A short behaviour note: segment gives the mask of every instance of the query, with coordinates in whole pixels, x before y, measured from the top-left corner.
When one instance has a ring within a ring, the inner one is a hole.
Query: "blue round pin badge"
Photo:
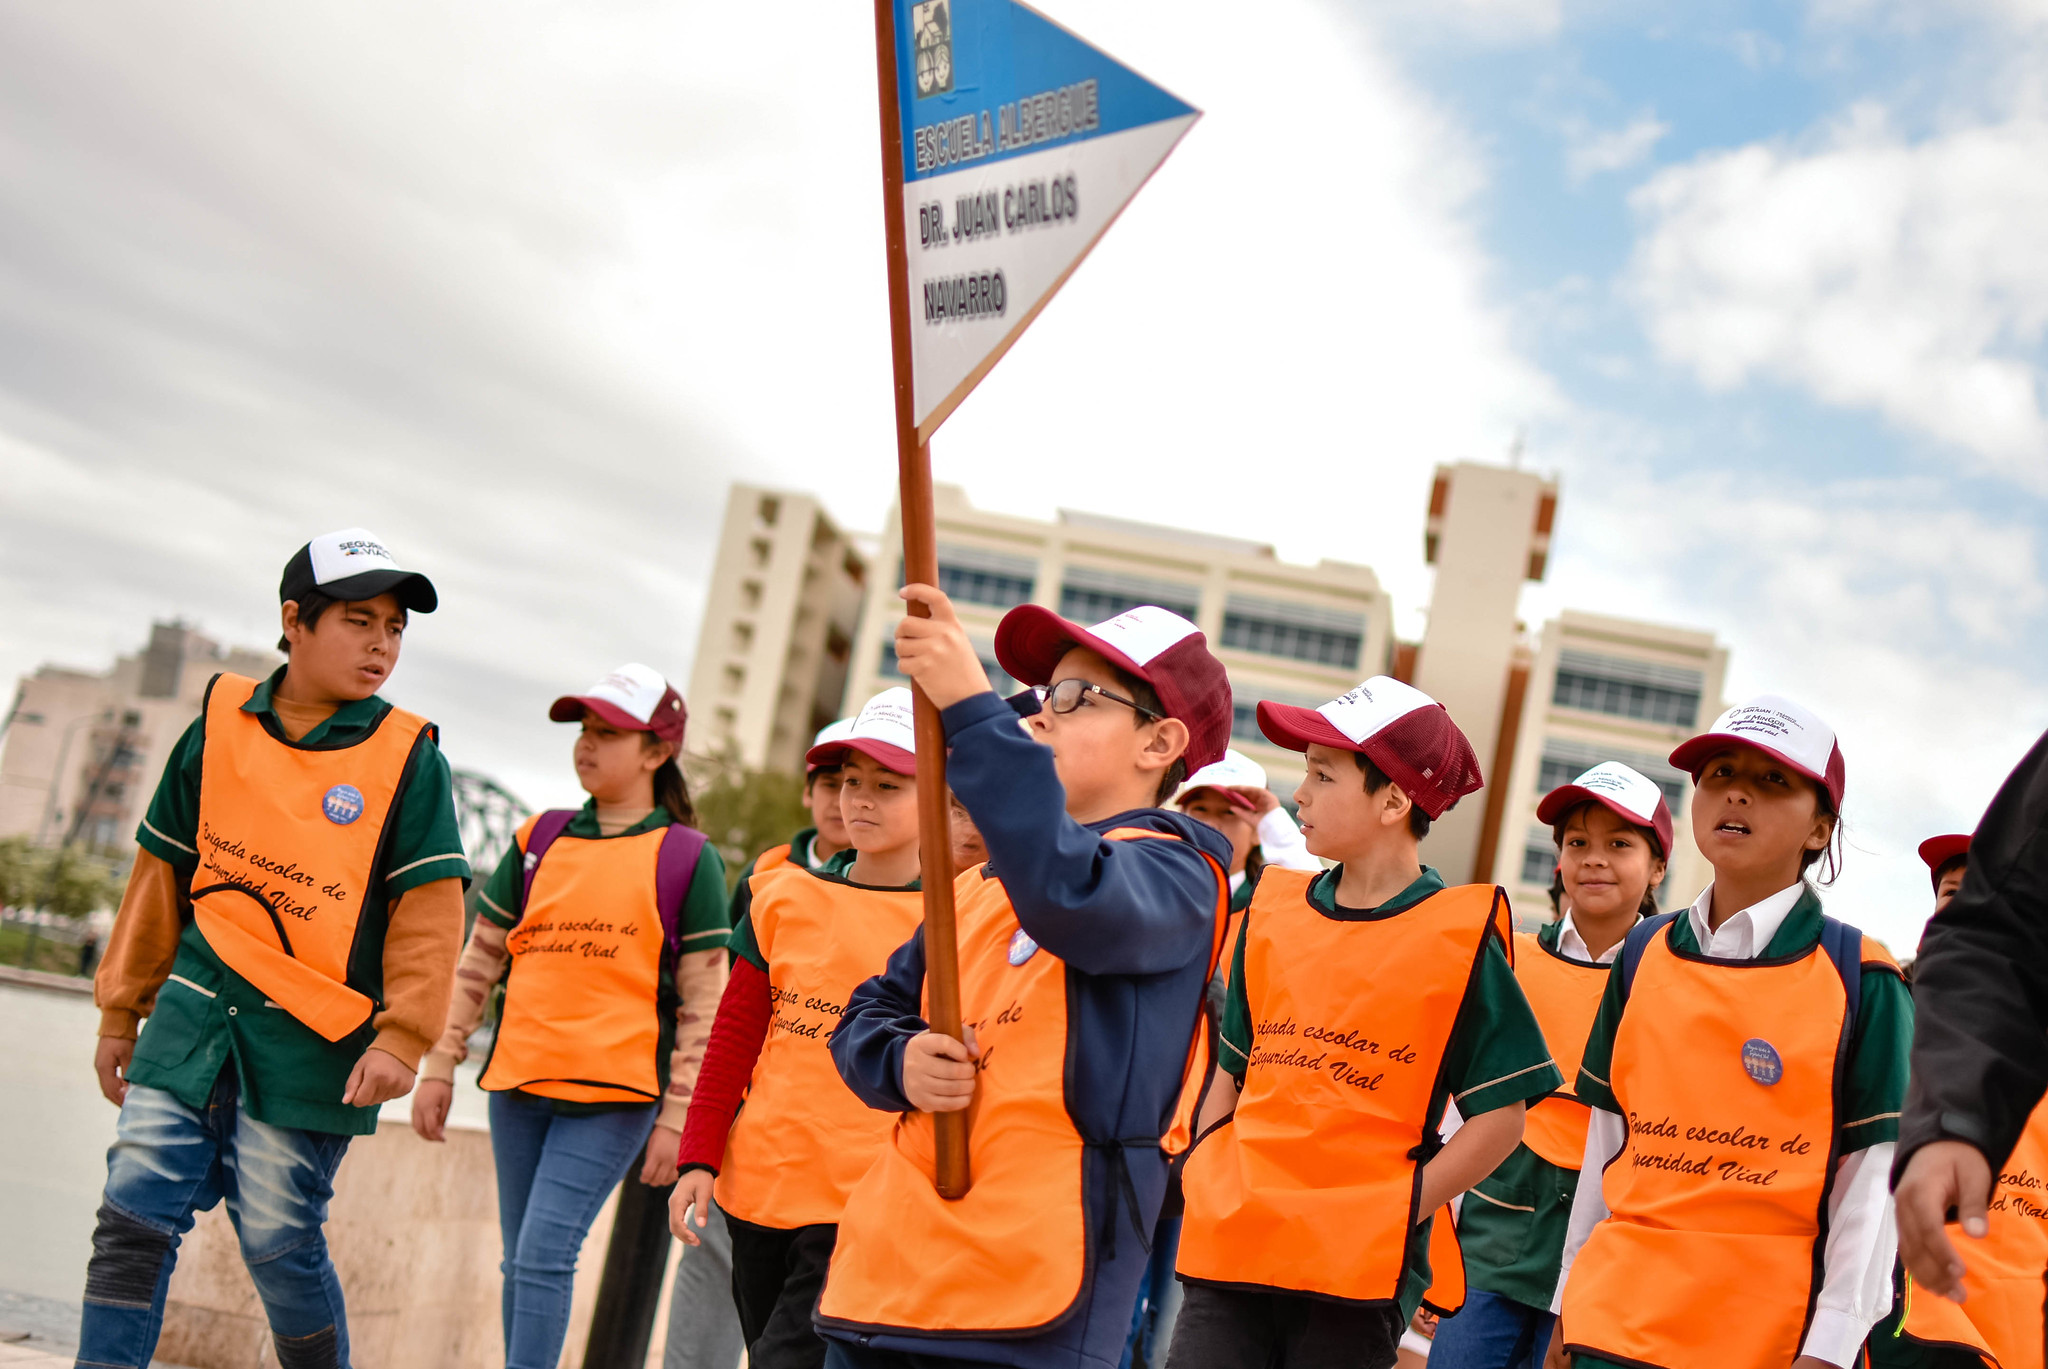
[[[1779,1082],[1783,1074],[1783,1063],[1781,1057],[1771,1044],[1759,1038],[1751,1038],[1744,1043],[1741,1049],[1741,1059],[1744,1070],[1754,1081],[1762,1085],[1771,1086]]]
[[[1020,928],[1013,935],[1009,942],[1007,956],[1009,963],[1014,967],[1024,965],[1039,949],[1038,943]]]
[[[350,825],[361,817],[365,809],[365,802],[362,793],[352,785],[338,784],[327,791],[322,800],[322,811],[329,820],[339,825]]]

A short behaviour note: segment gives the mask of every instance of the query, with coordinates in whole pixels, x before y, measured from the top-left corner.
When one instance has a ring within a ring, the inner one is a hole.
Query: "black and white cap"
[[[358,602],[392,592],[408,612],[432,613],[439,603],[433,585],[423,574],[403,570],[378,537],[364,528],[350,528],[319,536],[297,551],[285,567],[280,586],[280,603],[301,600],[307,591],[315,590],[337,600]]]

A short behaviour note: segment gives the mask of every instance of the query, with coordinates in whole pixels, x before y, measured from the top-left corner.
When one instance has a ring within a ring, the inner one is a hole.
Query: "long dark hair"
[[[672,752],[654,772],[652,782],[655,802],[667,811],[672,821],[691,827],[698,827],[698,821],[685,778],[679,765],[676,752]],[[651,746],[660,745],[651,733],[643,733],[643,744]]]
[[[1810,869],[1819,862],[1820,869],[1811,882],[1824,887],[1832,885],[1839,876],[1841,869],[1842,821],[1837,807],[1825,786],[1808,780],[1815,790],[1817,810],[1833,820],[1827,845],[1818,851],[1808,850],[1801,852],[1801,874],[1804,878]]]

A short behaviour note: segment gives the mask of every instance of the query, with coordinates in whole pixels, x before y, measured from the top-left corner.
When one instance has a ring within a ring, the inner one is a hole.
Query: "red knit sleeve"
[[[721,998],[685,1123],[677,1161],[682,1168],[701,1167],[716,1173],[724,1155],[727,1137],[766,1039],[772,1014],[769,976],[748,959],[735,960],[730,979]]]

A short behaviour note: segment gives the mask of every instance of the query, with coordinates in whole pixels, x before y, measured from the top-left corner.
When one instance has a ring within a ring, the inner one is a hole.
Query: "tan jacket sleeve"
[[[681,1132],[707,1047],[713,1021],[728,978],[728,954],[722,949],[684,954],[678,958],[674,978],[679,997],[674,1045],[670,1059],[669,1083],[655,1125]]]
[[[108,944],[95,976],[95,1002],[101,1010],[100,1036],[132,1040],[138,1037],[141,1020],[151,1014],[158,993],[172,971],[188,903],[173,866],[146,851],[138,850]]]
[[[420,1062],[419,1071],[423,1079],[453,1081],[455,1066],[467,1058],[468,1040],[480,1023],[492,986],[503,976],[509,954],[506,948],[507,930],[483,916],[477,917],[456,969],[446,1023],[437,1043]]]
[[[378,1033],[371,1047],[387,1052],[414,1069],[447,1022],[455,965],[461,948],[463,917],[461,880],[451,878],[420,885],[403,893],[390,909],[383,954],[385,1007],[372,1021]]]

